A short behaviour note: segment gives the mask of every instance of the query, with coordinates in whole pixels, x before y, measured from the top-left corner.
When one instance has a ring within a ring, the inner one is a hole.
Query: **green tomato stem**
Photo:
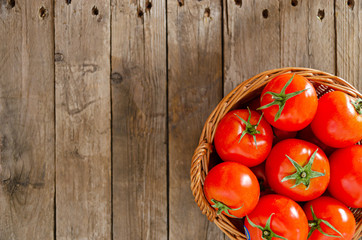
[[[360,98],[359,97],[356,101],[352,101],[351,99],[351,103],[354,107],[357,112],[357,113],[361,115],[362,113],[362,99]]]
[[[296,169],[296,172],[283,178],[280,182],[284,182],[290,180],[295,180],[295,184],[291,187],[289,188],[293,188],[301,184],[305,185],[305,190],[309,189],[311,179],[323,176],[326,174],[315,171],[312,170],[312,166],[318,149],[317,148],[310,158],[307,164],[303,167],[298,164],[298,163],[287,155],[286,156]]]
[[[287,239],[279,235],[275,234],[271,228],[270,223],[271,225],[271,220],[272,216],[276,213],[272,213],[269,217],[266,223],[265,227],[263,227],[259,225],[257,225],[250,220],[248,216],[246,216],[246,218],[248,222],[252,227],[260,229],[262,232],[263,239],[268,240],[272,240],[272,238],[279,238],[284,240],[288,240]]]
[[[268,108],[274,105],[278,105],[279,109],[274,118],[274,122],[278,120],[280,117],[287,101],[291,98],[292,98],[302,93],[308,89],[305,89],[287,94],[285,93],[286,89],[291,83],[295,75],[294,73],[293,75],[283,87],[280,93],[273,92],[269,91],[265,92],[261,98],[261,99],[268,94],[273,96],[271,97],[275,100],[270,103],[262,106],[257,109],[258,110],[260,110]]]
[[[240,119],[240,121],[244,123],[245,125],[245,129],[242,133],[239,139],[239,143],[238,141],[239,144],[241,140],[246,134],[248,134],[254,137],[253,138],[257,149],[257,147],[256,134],[260,134],[260,132],[261,131],[257,130],[257,126],[258,127],[263,116],[263,114],[261,115],[257,124],[256,125],[252,125],[250,122],[251,116],[251,112],[249,108],[248,107],[249,117],[248,115],[248,120],[246,121],[239,116],[235,113],[234,114],[236,117]]]
[[[340,238],[344,236],[331,224],[328,221],[318,218],[315,213],[313,209],[312,204],[310,207],[313,218],[313,220],[310,220],[309,219],[308,224],[310,228],[307,239],[309,239],[309,238],[315,230],[317,230],[324,235],[329,237]],[[322,223],[323,223],[333,230],[339,234],[339,236],[328,234],[323,231],[320,225]]]
[[[217,214],[219,215],[223,212],[228,215],[235,218],[239,218],[229,213],[229,210],[234,211],[241,209],[244,206],[242,205],[241,207],[232,209],[232,208],[229,207],[225,204],[221,202],[214,199],[211,199],[211,201],[215,204],[211,206],[219,210],[217,210]]]

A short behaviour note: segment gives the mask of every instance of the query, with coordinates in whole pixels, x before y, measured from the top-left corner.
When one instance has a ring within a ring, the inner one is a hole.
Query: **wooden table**
[[[110,0],[106,1],[98,0],[0,0],[0,126],[1,148],[0,177],[0,240],[42,239],[46,240],[91,239],[153,240],[226,239],[220,230],[203,216],[194,202],[190,189],[189,171],[191,158],[204,122],[217,103],[239,83],[262,71],[287,66],[310,67],[337,74],[362,90],[362,0],[291,0],[225,0],[221,1],[203,0]]]

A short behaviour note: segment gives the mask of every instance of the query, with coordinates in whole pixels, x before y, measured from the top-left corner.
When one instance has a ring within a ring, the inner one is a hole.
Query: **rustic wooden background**
[[[312,67],[338,75],[362,90],[362,0],[354,0],[115,0],[0,0],[0,123],[1,151],[0,174],[0,240],[36,239],[45,240],[91,239],[154,240],[223,240],[225,236],[200,213],[190,191],[189,169],[192,155],[205,120],[220,99],[242,81],[264,70],[286,66]]]

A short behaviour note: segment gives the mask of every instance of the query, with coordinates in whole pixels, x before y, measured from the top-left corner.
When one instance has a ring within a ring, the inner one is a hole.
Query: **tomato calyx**
[[[293,75],[283,87],[280,93],[273,92],[269,91],[265,92],[261,99],[267,94],[270,94],[274,100],[274,101],[268,104],[262,106],[257,109],[258,110],[260,110],[265,109],[274,105],[278,105],[279,107],[279,109],[274,118],[274,122],[278,120],[279,119],[287,101],[287,100],[300,94],[307,90],[308,89],[305,89],[294,92],[287,94],[285,93],[286,89],[291,83],[295,75],[294,73]]]
[[[260,131],[257,130],[258,125],[259,125],[261,120],[263,116],[263,114],[261,115],[257,124],[256,125],[252,125],[250,122],[251,116],[251,112],[249,108],[247,108],[249,113],[248,120],[246,121],[239,116],[235,113],[233,114],[242,121],[245,125],[245,129],[242,133],[239,139],[238,143],[240,143],[241,139],[247,134],[252,135],[255,143],[257,149],[257,142],[255,134],[260,134]]]
[[[327,221],[319,218],[317,218],[311,205],[310,207],[313,218],[313,220],[309,220],[308,223],[308,224],[310,228],[307,239],[309,239],[309,238],[315,230],[317,230],[324,235],[329,237],[333,237],[340,238],[344,236],[331,224]],[[330,228],[339,234],[340,236],[333,235],[325,233],[322,229],[320,225],[322,223],[323,223],[327,225]]]
[[[246,216],[246,218],[249,224],[253,227],[260,229],[262,232],[262,238],[265,240],[271,240],[273,237],[282,239],[287,240],[287,239],[274,233],[271,228],[270,226],[271,218],[275,213],[272,213],[269,217],[266,223],[265,227],[263,227],[254,223]]]
[[[351,99],[351,103],[354,107],[357,112],[357,113],[361,115],[362,113],[362,99],[358,98],[356,101],[352,101]]]
[[[232,208],[229,207],[223,203],[214,199],[211,199],[211,201],[215,204],[211,206],[218,209],[217,211],[217,215],[219,215],[223,212],[227,213],[226,214],[235,218],[239,218],[229,213],[229,210],[235,211],[240,209],[244,206],[242,205],[241,207],[232,209]]]
[[[307,164],[303,167],[301,166],[295,161],[287,155],[285,155],[290,161],[293,165],[295,167],[296,171],[295,173],[287,176],[282,179],[281,182],[284,182],[288,180],[295,180],[295,184],[291,187],[289,188],[294,188],[300,184],[304,184],[306,187],[305,191],[309,189],[311,179],[314,178],[320,177],[325,175],[325,173],[318,172],[311,169],[317,152],[319,148],[317,148],[310,158]]]

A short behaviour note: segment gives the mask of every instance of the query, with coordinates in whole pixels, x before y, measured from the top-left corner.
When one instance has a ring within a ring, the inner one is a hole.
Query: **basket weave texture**
[[[285,68],[269,70],[259,74],[241,83],[225,97],[222,100],[207,119],[201,134],[198,146],[195,151],[192,159],[191,172],[191,188],[196,202],[201,209],[202,213],[206,215],[209,221],[214,222],[231,240],[243,240],[247,237],[238,230],[224,214],[217,215],[216,211],[208,202],[204,195],[203,188],[203,184],[206,176],[209,170],[210,156],[213,150],[213,141],[216,128],[221,119],[231,110],[252,99],[259,95],[264,87],[270,80],[279,75],[286,73],[295,73],[305,77],[314,84],[318,97],[330,91],[337,90],[342,91],[353,97],[357,97],[362,98],[362,94],[357,91],[353,86],[341,78],[325,72],[313,69],[305,68],[296,68]],[[357,226],[353,239],[357,240],[362,237],[362,208],[351,209],[356,219]]]

